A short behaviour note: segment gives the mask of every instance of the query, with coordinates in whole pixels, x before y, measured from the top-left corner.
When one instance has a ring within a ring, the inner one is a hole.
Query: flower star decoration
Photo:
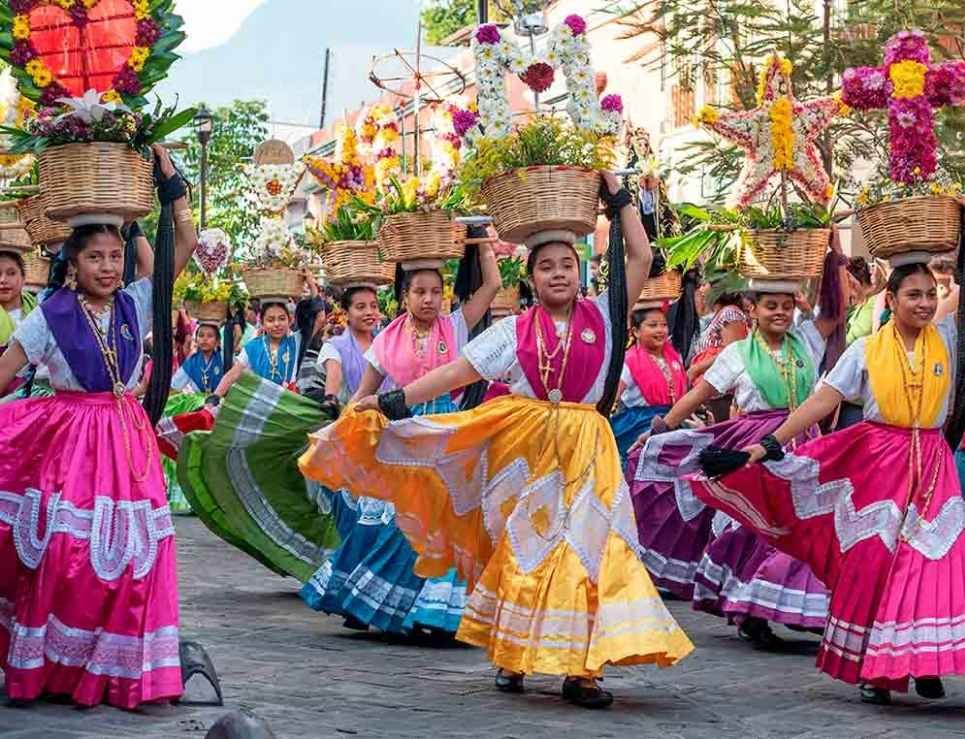
[[[921,30],[901,31],[889,39],[885,46],[884,63],[881,67],[860,67],[847,69],[843,76],[843,102],[858,110],[887,109],[890,135],[890,173],[892,181],[909,184],[931,178],[937,167],[937,141],[934,130],[934,113],[936,108],[959,105],[965,101],[965,62],[959,60],[933,65],[927,40]]]
[[[738,183],[738,206],[746,207],[757,199],[772,180],[779,177],[793,180],[813,202],[826,203],[831,199],[832,187],[815,143],[818,135],[828,127],[835,116],[846,111],[838,96],[824,97],[802,103],[794,97],[791,82],[792,62],[775,54],[768,57],[759,79],[756,108],[738,112],[721,112],[707,105],[699,112],[696,122],[741,147],[746,152],[746,161]]]
[[[101,121],[105,114],[119,112],[132,113],[131,108],[117,101],[103,102],[103,94],[91,88],[81,97],[67,97],[59,98],[55,101],[70,109],[59,118],[75,117],[87,124],[93,124]]]

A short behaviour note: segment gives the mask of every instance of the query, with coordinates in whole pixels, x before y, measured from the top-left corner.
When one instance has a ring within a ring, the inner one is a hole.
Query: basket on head
[[[34,246],[27,231],[21,223],[12,223],[10,224],[0,224],[0,251],[11,251],[22,255],[26,255],[34,250]]]
[[[46,216],[46,201],[42,193],[18,201],[17,206],[20,218],[34,244],[45,246],[62,243],[70,236],[72,229],[63,222],[52,220]]]
[[[248,291],[252,298],[259,299],[285,297],[297,299],[301,297],[305,283],[305,278],[303,273],[297,270],[283,267],[261,267],[244,269],[242,275]]]
[[[502,240],[514,243],[524,243],[529,236],[542,231],[570,231],[582,236],[594,232],[597,224],[601,175],[593,170],[561,166],[534,166],[515,170],[488,179],[483,183],[480,194],[493,221],[493,225]]]
[[[880,203],[857,211],[857,219],[865,241],[872,256],[879,258],[888,258],[896,254],[912,251],[941,253],[954,250],[958,246],[961,226],[961,207],[954,197],[943,196],[921,196]]]
[[[680,296],[682,280],[680,273],[676,270],[669,270],[658,276],[647,280],[633,308],[645,307],[651,304],[659,305],[677,300]]]
[[[118,225],[147,215],[154,205],[153,165],[150,159],[146,159],[125,144],[117,143],[95,142],[70,144],[51,147],[40,153],[39,170],[43,188],[47,217],[75,226],[87,223],[105,223]]]
[[[51,259],[43,256],[35,249],[23,255],[25,270],[25,282],[27,286],[38,288],[44,288],[48,283],[48,279]]]
[[[384,259],[391,262],[416,262],[426,260],[440,260],[457,259],[463,256],[467,227],[454,221],[449,212],[441,210],[424,212],[401,213],[387,216],[378,233],[378,242]]]
[[[517,312],[520,306],[520,293],[518,285],[513,287],[502,288],[498,291],[491,304],[490,309],[493,314],[503,316],[513,314]]]
[[[746,241],[740,255],[739,272],[743,277],[775,280],[790,280],[795,281],[820,278],[832,230],[823,228],[787,231],[779,230],[746,230]]]
[[[223,301],[211,301],[207,302],[185,301],[185,308],[191,316],[200,322],[209,323],[216,323],[220,324],[227,320],[228,314],[228,304]]]
[[[378,241],[349,240],[328,242],[322,246],[322,263],[326,279],[334,285],[341,286],[356,284],[365,284],[382,285],[391,283],[394,277],[395,264],[380,258]]]

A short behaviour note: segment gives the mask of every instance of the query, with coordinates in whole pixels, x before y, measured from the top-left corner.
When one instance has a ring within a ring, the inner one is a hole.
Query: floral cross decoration
[[[544,92],[553,84],[557,68],[565,73],[568,96],[567,112],[578,127],[597,131],[602,134],[616,134],[622,121],[623,105],[620,95],[608,95],[598,100],[590,57],[590,47],[586,37],[587,23],[580,15],[570,15],[551,32],[545,53],[541,56],[534,56],[523,50],[494,24],[480,25],[472,38],[478,86],[478,118],[466,132],[470,140],[483,132],[488,137],[506,136],[511,128],[511,112],[505,85],[505,70],[515,74],[536,93]],[[457,122],[457,132],[463,127],[461,122]]]
[[[736,112],[721,112],[710,106],[705,106],[698,115],[696,122],[739,146],[745,151],[746,159],[738,184],[738,207],[746,207],[759,198],[770,182],[776,178],[793,180],[813,202],[828,203],[832,194],[832,187],[816,146],[816,139],[830,124],[834,117],[847,111],[838,96],[824,97],[804,102],[795,99],[791,85],[792,62],[775,54],[768,57],[759,78],[756,109]]]
[[[355,131],[347,125],[341,123],[337,128],[337,140],[334,161],[330,162],[320,157],[306,156],[304,160],[309,170],[320,184],[328,190],[327,203],[327,215],[332,216],[344,204],[357,197],[368,203],[374,202],[375,194],[375,177],[373,167],[362,162],[358,152],[358,139]]]
[[[374,163],[375,181],[377,189],[384,190],[392,177],[398,175],[401,169],[401,162],[397,148],[401,138],[397,117],[391,106],[384,104],[376,104],[365,111],[359,120],[356,129],[356,134],[362,150],[370,152]],[[336,155],[337,160],[345,161],[345,157]]]
[[[890,135],[890,172],[892,181],[908,184],[931,178],[937,168],[937,140],[934,129],[934,112],[937,107],[960,105],[965,101],[965,60],[933,64],[926,36],[919,30],[898,32],[885,43],[883,66],[848,68],[843,75],[843,102],[857,110],[887,109]]]

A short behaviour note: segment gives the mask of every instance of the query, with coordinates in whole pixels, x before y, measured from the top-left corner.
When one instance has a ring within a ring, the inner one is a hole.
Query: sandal
[[[946,694],[941,679],[936,677],[923,677],[919,678],[915,678],[915,689],[917,694],[923,698],[935,700],[945,698]]]
[[[497,672],[495,679],[495,686],[499,692],[520,694],[524,692],[524,675],[505,671],[501,667]]]
[[[582,678],[568,677],[564,681],[561,693],[562,697],[569,702],[582,707],[592,709],[600,709],[609,707],[613,702],[613,694],[602,689],[595,680],[588,681]]]
[[[891,701],[891,692],[886,689],[874,687],[873,685],[865,683],[860,686],[860,690],[861,702],[876,705],[890,705]]]

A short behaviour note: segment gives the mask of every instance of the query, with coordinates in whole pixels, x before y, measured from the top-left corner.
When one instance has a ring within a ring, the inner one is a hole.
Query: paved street
[[[620,668],[609,671],[606,685],[618,696],[614,708],[602,714],[564,705],[557,696],[560,681],[550,678],[529,680],[529,692],[522,697],[503,696],[492,689],[492,671],[480,651],[455,645],[443,647],[396,642],[343,630],[338,619],[309,611],[296,596],[296,582],[279,578],[208,533],[195,518],[177,520],[179,549],[183,636],[202,642],[212,655],[223,681],[227,708],[152,707],[132,713],[101,707],[86,711],[47,702],[27,708],[0,708],[0,737],[40,739],[202,737],[214,720],[230,707],[247,706],[268,720],[280,739],[299,737],[486,737],[532,739],[565,736],[694,739],[733,737],[931,739],[965,735],[965,680],[949,683],[950,699],[929,705],[914,697],[902,697],[888,710],[858,704],[856,690],[819,676],[812,666],[817,640],[785,633],[792,641],[788,654],[757,653],[736,639],[734,631],[712,618],[692,613],[684,603],[670,605],[697,645],[696,653],[675,669]]]

